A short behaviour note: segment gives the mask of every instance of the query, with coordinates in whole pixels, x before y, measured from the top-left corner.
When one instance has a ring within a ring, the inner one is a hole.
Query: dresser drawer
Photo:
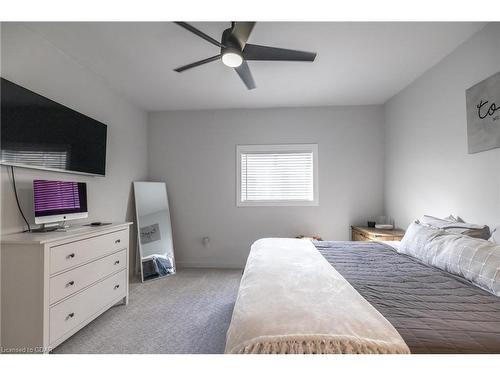
[[[126,267],[127,257],[126,249],[84,265],[50,278],[50,305],[88,286],[97,281],[102,279],[111,274]]]
[[[98,236],[53,247],[50,250],[50,275],[74,267],[92,260],[128,247],[128,231],[124,230]]]
[[[57,340],[67,333],[76,328],[108,305],[122,297],[126,297],[126,290],[127,276],[126,269],[105,279],[89,288],[50,308],[49,318],[50,322],[50,329],[49,338],[51,343]]]

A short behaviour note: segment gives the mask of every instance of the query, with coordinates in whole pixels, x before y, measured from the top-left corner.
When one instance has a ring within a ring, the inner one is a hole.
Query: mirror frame
[[[174,253],[173,239],[172,228],[170,214],[170,210],[166,185],[166,183],[164,182],[142,181],[133,181],[134,195],[134,199],[136,220],[137,242],[137,249],[136,253],[137,259],[136,263],[139,262],[139,270],[141,278],[142,283],[156,280],[171,276],[176,274],[175,251]],[[170,230],[172,241],[172,254],[173,272],[163,276],[159,276],[155,278],[144,280],[142,256],[143,251],[140,236],[140,224],[139,219],[137,199],[136,191],[138,184],[161,184],[164,188],[166,199],[170,225]]]

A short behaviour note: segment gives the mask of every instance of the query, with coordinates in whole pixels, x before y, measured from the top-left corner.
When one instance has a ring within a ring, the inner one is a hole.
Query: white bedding
[[[347,282],[326,260],[316,249],[310,241],[294,239],[280,239],[274,238],[257,240],[252,246],[241,283],[230,326],[227,334],[226,353],[409,353],[408,347],[394,327]]]

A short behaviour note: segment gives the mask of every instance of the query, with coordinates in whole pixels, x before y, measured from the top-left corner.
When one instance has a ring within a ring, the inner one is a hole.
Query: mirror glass
[[[134,182],[134,189],[136,212],[136,217],[138,232],[138,246],[140,270],[142,281],[150,280],[167,276],[175,273],[175,264],[171,225],[168,201],[167,195],[166,184],[161,182]]]

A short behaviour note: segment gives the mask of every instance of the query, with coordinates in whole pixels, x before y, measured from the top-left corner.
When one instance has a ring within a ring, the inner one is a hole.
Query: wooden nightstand
[[[351,226],[352,232],[351,240],[354,241],[398,241],[402,239],[405,233],[404,230],[398,229],[386,230],[369,227],[355,226]]]

